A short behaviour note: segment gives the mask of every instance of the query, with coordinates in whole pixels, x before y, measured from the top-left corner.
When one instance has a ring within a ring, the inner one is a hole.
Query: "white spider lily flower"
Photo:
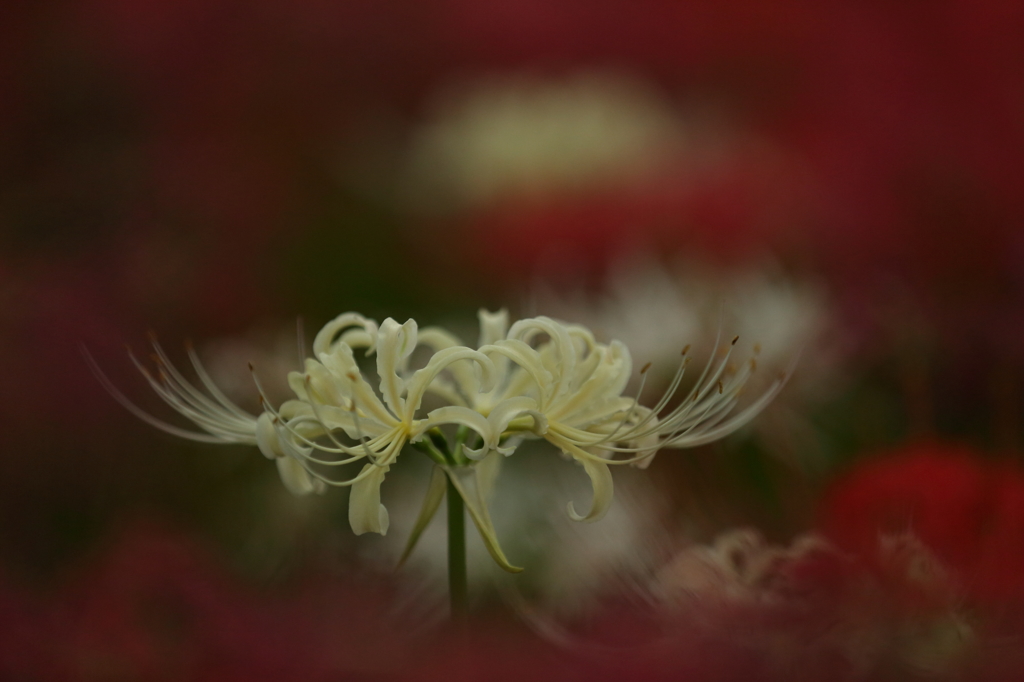
[[[188,431],[151,417],[127,400],[92,363],[102,382],[119,401],[146,422],[169,433],[201,442],[250,444],[276,462],[283,482],[293,494],[321,493],[328,487],[350,487],[349,520],[354,533],[387,533],[390,518],[379,497],[383,480],[407,444],[420,444],[463,500],[493,559],[506,570],[515,571],[499,547],[487,508],[487,497],[497,471],[498,455],[510,456],[524,438],[543,438],[584,466],[594,490],[590,511],[579,515],[570,502],[569,515],[577,521],[597,521],[607,512],[614,492],[610,464],[648,465],[658,449],[692,447],[719,439],[749,422],[780,390],[783,378],[741,412],[732,413],[754,368],[753,360],[736,368],[730,363],[736,338],[718,360],[711,360],[686,395],[680,389],[688,362],[687,351],[668,389],[651,408],[623,394],[632,374],[631,354],[622,342],[598,343],[588,329],[542,317],[521,320],[509,326],[508,313],[479,311],[481,331],[477,349],[468,348],[449,332],[438,328],[419,329],[414,319],[402,324],[388,317],[381,325],[356,313],[341,314],[318,332],[303,371],[289,373],[288,382],[297,397],[274,408],[253,371],[265,411],[258,418],[240,409],[218,389],[192,349],[187,352],[204,391],[194,386],[173,365],[156,341],[157,378],[132,356],[133,362],[163,400],[202,430]],[[408,551],[438,506],[442,479],[436,471]],[[356,358],[357,349],[376,359],[376,387],[365,377]],[[423,368],[409,370],[410,357],[419,345],[433,351]],[[421,416],[421,404],[429,391],[448,402]],[[330,475],[338,467],[361,464],[354,476]],[[458,427],[452,447],[441,427]],[[474,431],[478,444],[466,439]]]
[[[542,437],[581,464],[591,479],[594,492],[591,508],[586,514],[578,514],[570,502],[568,509],[572,519],[594,522],[604,516],[612,499],[613,485],[609,465],[624,464],[647,467],[659,449],[695,447],[715,441],[739,429],[755,417],[779,392],[787,375],[780,377],[766,392],[742,410],[734,413],[745,385],[757,365],[752,358],[737,367],[731,361],[738,336],[717,359],[712,357],[688,392],[680,391],[689,360],[687,347],[671,384],[652,408],[639,405],[639,399],[622,395],[633,373],[630,351],[619,341],[602,344],[583,326],[563,324],[547,317],[523,319],[508,327],[508,313],[480,311],[480,352],[493,359],[498,376],[493,388],[485,391],[469,367],[452,368],[452,383],[443,383],[438,391],[451,395],[487,419],[487,425],[471,426],[484,438],[481,448],[466,452],[472,458],[480,458],[492,450],[510,456],[522,438]],[[435,348],[455,347],[459,340],[440,330],[429,330],[426,341]]]
[[[494,365],[488,357],[468,347],[451,347],[435,353],[424,368],[408,373],[408,359],[417,344],[417,324],[412,319],[401,325],[389,318],[380,325],[355,313],[345,313],[326,325],[314,340],[313,349],[318,359],[307,358],[305,372],[291,372],[288,383],[298,396],[275,409],[265,397],[257,379],[266,412],[257,417],[239,408],[214,383],[191,346],[188,350],[189,359],[205,392],[196,387],[173,364],[154,338],[156,376],[131,354],[130,358],[159,397],[202,430],[198,432],[180,428],[156,418],[136,406],[115,387],[87,354],[87,359],[102,384],[128,410],[147,423],[170,434],[198,442],[254,445],[277,464],[284,485],[296,495],[325,491],[327,487],[351,487],[349,518],[354,533],[375,532],[385,534],[389,525],[387,511],[380,502],[380,484],[406,444],[420,441],[429,430],[447,424],[471,427],[492,442],[487,420],[467,407],[448,405],[416,418],[423,398],[436,376],[454,362],[471,361],[480,365],[479,384],[487,387],[494,379]],[[360,372],[353,349],[367,348],[366,355],[376,355],[380,395]],[[363,469],[350,478],[328,476],[323,471],[362,461]],[[339,431],[351,442],[345,443],[338,438]]]
[[[424,396],[439,374],[453,364],[469,361],[479,365],[481,386],[493,382],[495,371],[490,358],[475,350],[455,345],[435,352],[424,367],[410,374],[407,370],[409,357],[418,344],[418,327],[413,319],[401,325],[389,317],[380,325],[354,313],[344,313],[323,328],[312,344],[316,359],[307,359],[304,373],[292,372],[288,380],[299,399],[285,402],[278,411],[266,404],[267,413],[260,419],[267,426],[259,431],[261,450],[277,455],[277,447],[303,467],[307,474],[322,485],[352,488],[349,505],[349,522],[356,535],[368,532],[386,533],[389,523],[387,511],[380,501],[380,487],[387,472],[407,443],[417,443],[429,430],[447,424],[470,427],[491,440],[487,423],[479,414],[463,406],[449,405],[435,409],[422,418],[416,418]],[[353,351],[366,347],[367,356],[375,353],[380,395],[361,373]],[[325,468],[346,465],[366,460],[362,470],[352,478],[335,478],[321,472]],[[338,440],[339,431],[351,442]]]

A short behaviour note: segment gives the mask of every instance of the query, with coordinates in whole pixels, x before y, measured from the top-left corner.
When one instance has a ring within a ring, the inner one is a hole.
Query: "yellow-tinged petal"
[[[377,326],[375,321],[353,312],[348,312],[340,315],[325,325],[316,336],[313,343],[313,356],[318,356],[322,353],[330,353],[341,339],[337,338],[339,334],[349,328],[355,327],[359,329],[347,331],[343,340],[351,347],[371,347],[376,344]]]
[[[257,444],[259,449],[264,456],[272,460],[283,456],[283,452],[280,445],[277,432],[270,414],[264,412],[257,419],[255,432]]]
[[[522,396],[505,399],[493,408],[488,416],[488,421],[495,440],[490,446],[496,451],[506,456],[511,455],[514,451],[515,447],[502,447],[498,444],[498,440],[513,420],[523,416],[533,417],[533,432],[537,435],[542,435],[548,430],[548,422],[545,416],[539,412],[537,402],[532,398]]]
[[[593,489],[593,497],[590,511],[585,515],[580,515],[576,512],[572,500],[567,504],[568,515],[575,521],[592,522],[597,521],[604,517],[610,506],[613,496],[613,480],[609,466],[589,459],[579,460],[590,478]]]
[[[490,422],[479,413],[469,408],[458,406],[444,406],[431,411],[424,420],[416,422],[416,426],[411,435],[412,439],[417,440],[426,432],[432,428],[446,424],[454,424],[467,427],[480,435],[483,440],[484,444],[480,449],[476,450],[463,446],[463,452],[471,459],[478,459],[487,453],[490,448],[496,446],[500,433],[496,434],[492,431]]]
[[[322,364],[312,359],[306,359],[304,382],[307,388],[306,392],[307,400],[314,401],[322,404],[348,407],[350,403],[344,381]]]
[[[497,451],[492,451],[489,455],[485,457],[474,467],[477,480],[477,486],[481,499],[485,501],[489,500],[502,466],[503,459]]]
[[[417,323],[411,319],[400,326],[393,318],[388,318],[381,324],[377,337],[377,371],[380,378],[380,390],[385,402],[395,416],[401,418],[404,405],[401,395],[404,389],[404,382],[399,374],[404,370],[405,362],[417,345]]]
[[[495,343],[505,338],[508,329],[509,315],[507,309],[502,309],[493,313],[481,308],[478,312],[478,317],[480,329],[480,333],[478,347]]]
[[[553,376],[544,366],[541,358],[538,352],[523,341],[517,339],[499,340],[496,343],[480,347],[480,352],[490,355],[494,354],[508,359],[520,367],[533,381],[537,387],[540,395],[544,395],[553,382]]]
[[[343,382],[349,395],[355,404],[358,410],[371,416],[379,422],[391,426],[397,423],[396,417],[385,408],[371,386],[362,375],[354,358],[352,349],[345,345],[339,345],[332,354],[321,354],[320,359],[323,364]]]
[[[357,535],[369,532],[385,535],[389,526],[389,516],[387,511],[380,501],[380,487],[390,466],[378,466],[374,464],[366,464],[360,474],[369,473],[352,485],[349,500],[349,521],[353,532]]]
[[[305,374],[302,372],[292,371],[287,374],[287,382],[289,386],[298,399],[305,401],[308,400],[308,395],[305,384]]]
[[[326,489],[322,482],[310,476],[302,464],[292,457],[276,457],[276,462],[279,474],[284,485],[293,495],[302,496],[317,492],[322,492]]]
[[[455,347],[465,347],[463,343],[458,337],[439,327],[429,327],[419,330],[418,343],[431,349],[436,353],[445,349]],[[470,363],[461,362],[450,365],[448,369],[455,381],[457,388],[465,397],[474,396],[480,389],[480,382],[475,369]],[[429,390],[435,390],[435,382],[431,382]],[[464,399],[460,398],[454,402],[463,403]]]
[[[549,434],[547,439],[582,464],[591,481],[593,490],[593,497],[590,511],[585,515],[578,514],[575,510],[574,504],[570,501],[567,506],[569,516],[575,521],[593,522],[601,519],[608,512],[613,496],[613,480],[609,466],[596,455],[583,451],[577,446],[567,440],[556,435]]]
[[[464,347],[451,347],[439,351],[431,358],[426,367],[415,372],[408,382],[408,389],[403,416],[405,421],[411,421],[420,404],[429,384],[436,378],[439,373],[451,365],[468,361],[475,362],[481,369],[481,388],[486,391],[493,387],[496,372],[492,361],[484,353]]]
[[[568,330],[564,325],[544,316],[521,320],[512,325],[508,333],[508,338],[522,340],[528,344],[537,334],[544,333],[550,337],[550,341],[544,347],[553,349],[557,356],[557,372],[554,376],[554,385],[546,397],[549,399],[556,398],[569,389],[569,385],[575,369],[576,361],[576,350]]]
[[[553,403],[547,413],[552,420],[574,422],[573,413],[618,397],[621,391],[609,391],[609,385],[617,382],[617,378],[622,369],[622,363],[605,350],[598,350],[587,360],[594,364],[593,370],[588,377],[572,391]]]

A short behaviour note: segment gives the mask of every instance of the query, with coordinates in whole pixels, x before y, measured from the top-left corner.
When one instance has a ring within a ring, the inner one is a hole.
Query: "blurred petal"
[[[593,489],[593,497],[590,511],[585,515],[578,514],[575,510],[574,504],[570,501],[567,506],[569,516],[574,520],[578,521],[593,522],[601,519],[607,512],[613,497],[613,480],[609,466],[601,460],[599,456],[586,452],[563,438],[556,436],[549,436],[549,440],[582,464],[591,481]]]
[[[257,444],[261,452],[269,459],[276,459],[283,455],[278,438],[276,429],[273,423],[271,415],[267,413],[263,413],[258,417],[256,425],[256,436]]]
[[[591,480],[593,488],[593,498],[590,511],[584,516],[577,513],[571,500],[567,505],[569,516],[576,521],[592,522],[600,520],[607,512],[613,497],[613,479],[608,465],[587,459],[580,460]]]
[[[478,347],[495,343],[505,338],[508,327],[509,316],[506,308],[493,313],[483,309],[479,309],[478,314],[480,333]]]
[[[300,462],[291,457],[278,457],[275,459],[282,482],[293,495],[302,496],[315,492],[323,492],[324,486],[307,472]]]
[[[353,312],[348,312],[338,316],[324,326],[316,336],[313,343],[313,356],[318,356],[322,353],[330,353],[336,344],[343,341],[351,347],[371,347],[376,343],[377,327],[375,321]],[[344,332],[341,337],[336,339],[340,332]]]
[[[482,496],[476,472],[461,469],[457,470],[445,465],[444,469],[453,485],[464,500],[466,508],[478,530],[491,557],[503,569],[512,573],[520,573],[523,568],[512,565],[502,551],[493,526],[486,503]]]
[[[489,455],[485,457],[474,467],[477,479],[477,487],[481,499],[485,501],[489,499],[501,469],[503,457],[501,457],[497,451],[492,451]]]
[[[434,516],[444,497],[447,486],[447,478],[444,471],[439,467],[435,466],[432,472],[424,502],[396,568],[400,568],[411,554],[423,532]]]

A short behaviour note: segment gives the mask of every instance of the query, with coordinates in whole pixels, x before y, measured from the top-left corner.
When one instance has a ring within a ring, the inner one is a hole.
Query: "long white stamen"
[[[133,415],[142,421],[168,434],[198,442],[210,443],[243,442],[230,440],[218,435],[198,433],[175,426],[154,417],[137,406],[120,391],[115,386],[101,369],[89,352],[84,347],[80,350],[91,370],[106,391],[120,404]],[[255,442],[254,435],[251,442]]]
[[[218,400],[212,400],[192,385],[176,368],[158,342],[154,334],[150,338],[155,352],[159,367],[168,376],[168,383],[183,399],[201,411],[208,410],[234,412]],[[251,416],[241,413],[245,417]]]

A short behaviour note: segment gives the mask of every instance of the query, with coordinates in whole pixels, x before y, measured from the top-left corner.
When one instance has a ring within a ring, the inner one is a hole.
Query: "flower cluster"
[[[582,465],[594,486],[590,510],[579,514],[569,502],[569,516],[580,521],[597,521],[607,512],[614,493],[610,465],[647,466],[659,449],[693,447],[719,439],[749,422],[780,390],[784,376],[741,411],[733,411],[756,364],[754,359],[739,364],[732,362],[736,339],[704,367],[698,379],[682,389],[689,358],[687,346],[669,388],[651,408],[640,405],[643,381],[635,398],[623,395],[634,372],[630,352],[621,342],[599,343],[588,329],[539,316],[509,324],[508,312],[480,312],[480,341],[474,349],[438,326],[419,329],[414,319],[401,324],[390,318],[379,324],[354,312],[338,316],[318,333],[303,372],[292,372],[287,379],[296,397],[275,408],[264,396],[264,412],[257,417],[239,408],[218,389],[191,348],[188,353],[204,393],[179,372],[154,340],[157,375],[134,362],[160,397],[204,432],[189,432],[156,419],[138,409],[101,376],[110,391],[134,413],[165,432],[199,441],[257,445],[263,454],[276,462],[284,484],[295,494],[321,492],[330,487],[350,487],[349,520],[354,533],[387,533],[389,516],[380,499],[380,484],[407,444],[430,454],[437,466],[412,542],[438,508],[448,481],[459,491],[493,558],[506,569],[513,570],[497,543],[485,502],[501,457],[511,455],[525,438],[542,438]],[[419,369],[411,369],[412,355],[419,347],[429,352],[429,359]],[[378,383],[375,388],[360,366],[375,358]],[[362,463],[359,472],[349,477],[333,475],[337,468]],[[440,405],[424,413],[423,400],[430,393]]]

